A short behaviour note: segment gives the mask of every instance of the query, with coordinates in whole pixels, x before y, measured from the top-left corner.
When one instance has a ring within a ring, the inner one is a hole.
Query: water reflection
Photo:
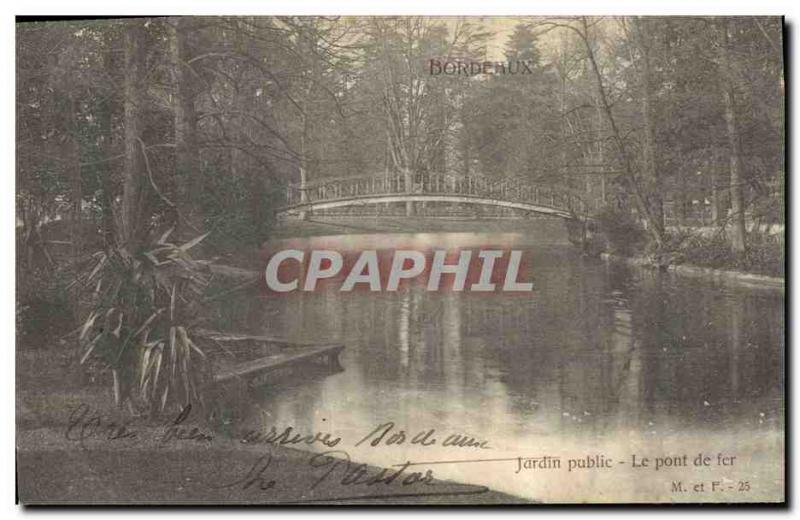
[[[525,253],[533,262],[534,294],[429,293],[419,288],[396,293],[340,293],[334,290],[241,300],[234,307],[240,326],[302,340],[343,342],[348,346],[341,359],[346,372],[331,376],[291,381],[261,390],[242,404],[238,416],[251,426],[292,425],[304,431],[333,431],[355,442],[381,422],[392,421],[399,425],[444,428],[491,440],[493,456],[543,450],[569,452],[591,445],[621,453],[644,442],[663,450],[689,446],[753,446],[767,454],[747,471],[779,476],[778,460],[782,451],[784,319],[782,295],[749,289],[738,290],[583,259],[568,245],[530,245]],[[513,463],[500,480],[492,468],[484,472],[455,467],[437,469],[437,474],[466,481],[487,478],[483,483],[533,498],[569,500],[557,483],[512,481]],[[403,449],[354,453],[354,459],[390,465],[403,460],[429,460],[431,456]],[[631,474],[627,488],[610,495],[617,499],[658,499],[651,488]],[[588,481],[582,485],[601,490],[604,483]]]

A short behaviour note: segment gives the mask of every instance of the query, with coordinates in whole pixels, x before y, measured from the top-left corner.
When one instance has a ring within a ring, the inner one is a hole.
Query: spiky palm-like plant
[[[122,247],[94,253],[89,268],[76,280],[90,298],[90,311],[80,330],[78,338],[81,349],[80,364],[96,358],[112,372],[114,400],[120,406],[127,401],[137,412],[157,413],[202,401],[200,388],[208,372],[205,353],[192,339],[191,329],[197,319],[199,303],[210,279],[207,262],[193,259],[188,251],[201,242],[207,234],[180,245],[169,242],[170,230],[140,254],[132,255]]]

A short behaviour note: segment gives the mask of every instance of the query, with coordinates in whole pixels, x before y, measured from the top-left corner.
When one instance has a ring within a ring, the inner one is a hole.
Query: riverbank
[[[723,283],[744,286],[750,288],[758,288],[781,291],[785,291],[785,278],[736,271],[716,269],[685,264],[672,264],[665,266],[660,266],[645,257],[628,257],[606,253],[601,253],[600,257],[604,260],[639,267],[656,270],[664,269],[668,272],[688,277],[696,277]]]
[[[93,381],[80,372],[67,343],[55,341],[48,346],[19,345],[16,362],[16,460],[18,501],[27,505],[136,505],[283,504],[287,505],[322,504],[402,504],[455,505],[524,503],[523,499],[475,485],[468,485],[437,479],[423,482],[414,474],[417,468],[385,468],[346,461],[346,446],[332,447],[331,458],[285,446],[247,444],[232,434],[209,429],[201,417],[190,417],[185,424],[184,434],[195,428],[210,435],[213,439],[175,438],[163,441],[171,418],[162,419],[159,423],[135,417],[114,407],[108,382]],[[82,409],[88,410],[83,421],[77,421]],[[125,431],[136,435],[122,434],[119,425],[125,425]],[[242,426],[230,424],[232,430]]]

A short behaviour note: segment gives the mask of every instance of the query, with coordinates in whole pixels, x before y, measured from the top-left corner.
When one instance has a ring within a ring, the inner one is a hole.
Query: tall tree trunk
[[[143,21],[134,19],[127,23],[124,43],[125,63],[124,86],[124,124],[125,156],[123,174],[123,186],[120,235],[123,246],[131,253],[137,252],[142,245],[147,228],[145,217],[145,209],[146,192],[145,187],[146,175],[141,137],[144,126],[142,112],[144,101],[144,87],[141,82],[145,72],[146,38]]]
[[[600,198],[601,206],[605,206],[607,197],[605,163],[606,159],[605,152],[605,143],[604,136],[605,132],[603,123],[604,121],[603,115],[599,100],[597,100],[596,105],[597,144],[597,159],[600,166]]]
[[[300,182],[300,202],[307,202],[308,198],[306,189],[309,179],[310,170],[314,169],[317,165],[317,154],[313,146],[309,144],[311,130],[314,124],[311,111],[315,109],[317,88],[321,75],[318,53],[318,37],[315,31],[314,22],[310,22],[302,36],[306,44],[306,53],[311,61],[310,74],[302,101],[301,125],[302,131],[300,145],[300,164],[299,168]],[[307,211],[302,211],[299,216],[300,220],[305,220],[309,217]]]
[[[689,216],[688,212],[689,204],[687,177],[686,169],[680,169],[677,173],[679,179],[677,199],[679,220],[681,225],[683,226],[687,225],[687,221]]]
[[[559,121],[559,127],[561,143],[560,158],[560,165],[562,176],[567,176],[568,172],[567,167],[568,158],[567,157],[567,148],[566,144],[568,140],[567,130],[566,97],[567,71],[567,42],[566,37],[562,32],[561,39],[561,46],[559,58],[559,112],[560,116]],[[571,179],[567,177],[565,185],[571,189]]]
[[[303,103],[303,112],[301,115],[301,120],[302,132],[300,140],[300,163],[299,167],[300,183],[300,202],[304,203],[308,201],[307,191],[308,177],[308,167],[311,162],[307,156],[309,152],[308,142],[310,129],[309,128],[308,105],[307,98],[310,94],[311,88],[310,84],[307,93]],[[308,216],[308,211],[301,211],[299,215],[300,220],[307,220]]]
[[[102,236],[104,244],[108,246],[114,243],[114,221],[113,206],[114,200],[112,176],[114,165],[111,161],[113,150],[113,129],[112,125],[114,100],[107,94],[99,105],[98,124],[103,141],[103,147],[102,152],[107,161],[102,171],[100,182],[100,195],[102,208],[101,221]],[[103,56],[103,67],[110,75],[116,68],[111,36],[106,34],[106,49]]]
[[[643,152],[644,175],[646,188],[646,196],[653,218],[653,224],[663,231],[664,227],[664,220],[661,184],[657,167],[657,144],[655,136],[653,81],[651,43],[647,21],[641,17],[635,17],[634,22],[638,45],[642,57],[641,78],[641,102],[644,131]]]
[[[76,136],[72,136],[69,145],[69,170],[71,198],[72,205],[71,210],[70,231],[72,247],[72,255],[76,258],[81,255],[82,247],[82,178],[80,162],[80,146]]]
[[[658,248],[661,249],[664,243],[663,230],[656,225],[654,216],[643,191],[638,183],[630,155],[615,118],[606,91],[599,65],[592,47],[589,34],[589,25],[585,17],[581,19],[583,31],[574,29],[583,42],[595,81],[596,90],[606,117],[612,137],[616,145],[619,156],[624,168],[623,178],[625,189],[633,198],[640,217],[644,220],[648,232]]]
[[[461,152],[461,168],[463,176],[468,176],[470,173],[471,154],[469,134],[466,128],[466,126],[463,120],[465,116],[463,109],[461,113],[462,120],[462,124],[460,136]]]
[[[191,20],[187,17],[181,17],[170,21],[170,46],[173,88],[174,137],[175,145],[175,180],[177,196],[175,202],[175,213],[174,218],[179,234],[185,234],[199,229],[201,219],[195,201],[193,186],[195,186],[199,167],[197,140],[196,134],[197,120],[195,105],[195,84],[197,80],[193,75],[188,62],[190,58],[187,41],[188,33],[191,29]]]
[[[722,44],[720,48],[724,82],[723,91],[729,158],[729,169],[731,208],[732,213],[731,244],[732,251],[738,253],[744,252],[746,248],[745,235],[745,219],[742,186],[743,182],[741,173],[740,140],[736,110],[735,81],[730,53],[730,26],[733,22],[726,19],[722,24]]]
[[[436,91],[437,102],[441,108],[434,112],[434,116],[438,130],[440,134],[438,139],[432,151],[431,166],[430,170],[443,175],[447,170],[447,157],[448,143],[450,135],[449,128],[449,124],[445,108],[447,105],[447,100],[443,90]]]
[[[70,197],[71,201],[70,216],[70,229],[71,253],[74,258],[80,256],[82,245],[82,181],[80,161],[81,149],[78,134],[77,115],[75,109],[75,99],[69,94],[68,99],[69,106],[66,116],[67,120],[65,126],[68,132],[66,147],[66,154],[68,158],[68,175],[70,186]]]
[[[101,231],[104,244],[107,246],[114,244],[114,198],[112,176],[113,166],[110,160],[111,152],[113,148],[112,137],[113,132],[111,126],[112,117],[110,103],[103,103],[99,110],[98,124],[103,137],[104,150],[103,154],[108,162],[107,167],[103,168],[100,181],[101,219]]]
[[[710,171],[711,173],[711,215],[712,225],[718,225],[720,220],[720,196],[718,184],[719,180],[718,170],[719,166],[719,150],[715,147],[712,154],[712,159]]]

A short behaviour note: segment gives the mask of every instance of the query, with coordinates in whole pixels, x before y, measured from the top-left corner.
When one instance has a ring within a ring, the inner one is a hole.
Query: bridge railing
[[[501,201],[516,202],[537,205],[569,212],[579,216],[586,216],[588,207],[579,195],[567,189],[530,183],[520,178],[496,179],[478,175],[465,176],[437,173],[430,173],[412,176],[410,180],[403,174],[392,173],[385,175],[363,176],[321,180],[307,184],[304,189],[297,185],[289,186],[287,193],[287,207],[291,207],[325,201],[333,201],[383,195],[401,195],[438,194],[485,198]]]

